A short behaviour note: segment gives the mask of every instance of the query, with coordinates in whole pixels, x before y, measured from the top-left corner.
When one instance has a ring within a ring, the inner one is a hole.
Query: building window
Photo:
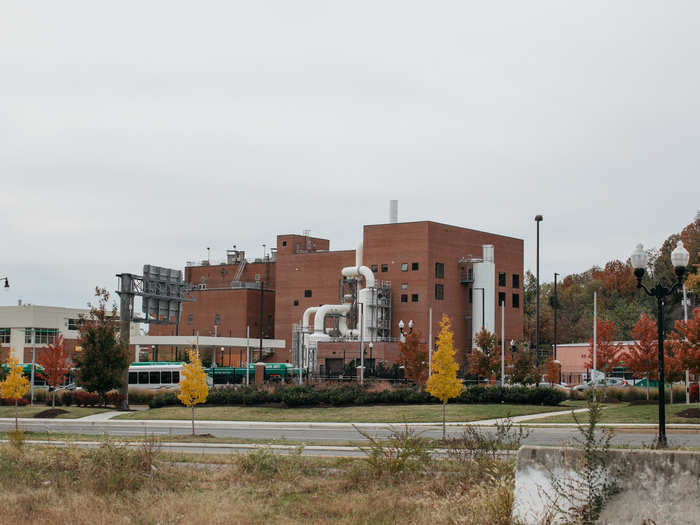
[[[378,265],[376,264],[372,264],[370,268],[371,268],[371,271],[375,273],[378,272]]]
[[[0,344],[9,344],[10,340],[10,328],[0,328]]]
[[[189,314],[187,318],[187,324],[190,325],[192,324],[193,320],[193,314]]]
[[[388,265],[386,264],[382,264],[381,267],[381,272],[388,272]]]
[[[413,262],[412,265],[412,271],[418,271],[419,269],[419,263],[417,262]]]
[[[401,290],[407,290],[408,288],[408,283],[401,283]]]
[[[436,262],[435,265],[435,277],[438,278],[444,278],[444,263]]]
[[[401,271],[404,272],[408,271],[408,263],[402,263],[401,266]]]
[[[471,304],[473,301],[473,288],[469,288],[469,303]]]
[[[505,306],[506,300],[506,293],[504,292],[499,292],[498,301],[499,306]]]
[[[282,246],[285,247],[287,246],[287,241],[282,241]]]
[[[520,288],[519,287],[519,275],[517,274],[513,274],[512,277],[512,287],[516,289]]]
[[[220,325],[221,319],[221,317],[219,313],[215,314],[215,325]]]
[[[25,328],[25,344],[33,343],[32,342],[33,328]]]
[[[442,284],[436,284],[435,287],[435,299],[438,300],[443,300],[444,298],[444,285]]]
[[[512,307],[515,308],[519,308],[519,294],[512,294]]]
[[[294,300],[293,303],[294,306],[298,306],[299,304],[299,300]]]
[[[74,319],[69,318],[68,320],[67,318],[67,329],[70,330],[77,330],[79,329],[80,319],[78,319],[72,318]]]
[[[308,298],[312,297],[312,290],[308,289],[307,289],[305,290],[304,291],[304,297]]]
[[[501,286],[506,286],[506,273],[502,272],[501,271],[498,275],[498,285]]]
[[[407,303],[408,301],[408,295],[406,294],[401,294],[401,303]]]
[[[418,294],[412,294],[411,298],[412,302],[418,302],[419,298]]]
[[[58,334],[58,329],[50,329],[34,328],[34,344],[50,344],[55,342],[56,337]],[[31,331],[33,329],[26,329]],[[30,339],[31,339],[31,334],[29,335]],[[25,336],[25,342],[26,340],[26,334]]]

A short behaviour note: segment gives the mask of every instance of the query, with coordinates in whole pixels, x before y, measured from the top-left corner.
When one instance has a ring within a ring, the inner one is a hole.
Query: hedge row
[[[272,391],[251,387],[227,387],[210,390],[206,405],[260,405],[270,403],[280,403],[288,407],[332,406],[388,404],[422,404],[439,403],[439,401],[428,393],[414,388],[401,388],[393,390],[371,391],[358,385],[352,386],[317,387],[305,385],[283,385]],[[497,387],[471,386],[464,389],[458,397],[449,402],[454,403],[471,404],[502,403],[556,406],[566,399],[566,394],[558,390],[546,387]],[[174,392],[156,394],[148,405],[153,408],[180,404]]]

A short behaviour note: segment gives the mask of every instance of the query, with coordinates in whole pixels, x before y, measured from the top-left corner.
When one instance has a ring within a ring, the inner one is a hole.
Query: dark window
[[[145,372],[142,371],[138,372],[138,384],[148,384],[148,372]]]
[[[506,273],[502,272],[501,271],[498,275],[498,285],[501,286],[506,286]]]
[[[172,374],[172,383],[179,383],[180,379],[179,378],[179,371],[173,371]]]
[[[215,314],[215,325],[220,325],[221,318],[220,314]]]
[[[504,292],[499,292],[498,301],[499,306],[504,306],[506,301],[506,293]]]
[[[193,321],[193,314],[189,314],[187,318],[187,321],[188,325],[191,325]]]
[[[388,272],[388,265],[386,264],[382,264],[381,267],[381,272]]]
[[[512,307],[515,308],[519,308],[519,294],[512,294]]]
[[[402,263],[401,266],[401,271],[403,272],[408,271],[408,263]]]
[[[370,267],[372,272],[378,272],[378,265],[376,264],[374,264]]]
[[[168,384],[172,383],[172,372],[170,371],[162,371],[161,374],[161,383]]]
[[[438,278],[444,278],[444,263],[436,262],[435,267],[435,277]]]
[[[412,294],[411,298],[412,302],[418,302],[419,298],[418,294]]]
[[[471,304],[473,301],[473,289],[471,288],[469,288],[469,303]]]
[[[128,377],[128,383],[131,384],[137,384],[137,373],[135,372],[129,372]]]
[[[33,329],[31,328],[25,328],[25,343],[32,343]]]
[[[438,300],[443,300],[444,298],[444,285],[442,284],[436,284],[435,287],[435,299]]]
[[[299,300],[294,300],[293,303],[294,306],[298,306],[299,304]]]
[[[519,289],[519,275],[517,274],[513,274],[512,277],[512,287],[517,289],[518,287]]]
[[[401,297],[401,302],[403,303],[407,303],[408,301],[408,295],[406,294],[402,294]]]
[[[282,246],[285,247],[287,246],[287,241],[282,241]]]
[[[304,290],[304,297],[305,297],[309,298],[312,297],[312,290],[308,289]]]
[[[419,263],[417,262],[413,262],[412,265],[412,271],[418,271],[419,269]]]
[[[80,319],[70,319],[69,317],[68,322],[68,330],[78,330],[79,324]]]
[[[0,328],[0,343],[7,344],[9,344],[10,340],[10,336],[11,330],[10,328]]]
[[[149,373],[149,383],[152,384],[160,384],[160,372],[158,371],[152,371],[150,372]]]

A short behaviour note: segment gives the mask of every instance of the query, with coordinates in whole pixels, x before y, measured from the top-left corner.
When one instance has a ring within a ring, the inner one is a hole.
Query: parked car
[[[608,387],[624,387],[629,386],[626,380],[621,378],[608,377],[608,378],[591,381],[578,385],[573,388],[574,391],[584,391],[595,387],[599,388]]]

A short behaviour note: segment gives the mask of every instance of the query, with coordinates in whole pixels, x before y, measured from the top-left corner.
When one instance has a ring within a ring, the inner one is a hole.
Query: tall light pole
[[[554,297],[553,301],[554,321],[554,337],[553,354],[553,358],[556,362],[557,358],[557,323],[558,307],[557,284],[557,278],[559,274],[555,272],[554,275]]]
[[[637,281],[637,288],[641,288],[648,295],[656,298],[657,304],[658,350],[658,365],[659,391],[658,402],[659,422],[658,447],[664,449],[667,445],[667,441],[665,429],[665,406],[664,363],[664,311],[665,299],[682,286],[684,276],[689,259],[689,253],[683,246],[680,240],[671,254],[671,261],[677,277],[677,282],[669,289],[658,283],[650,291],[642,282],[648,260],[642,244],[638,244],[631,256],[631,261]]]
[[[539,248],[540,242],[539,238],[540,224],[544,216],[537,214],[534,219],[537,225],[536,246],[536,319],[535,340],[536,358],[539,363],[539,311],[540,289],[539,259]]]

